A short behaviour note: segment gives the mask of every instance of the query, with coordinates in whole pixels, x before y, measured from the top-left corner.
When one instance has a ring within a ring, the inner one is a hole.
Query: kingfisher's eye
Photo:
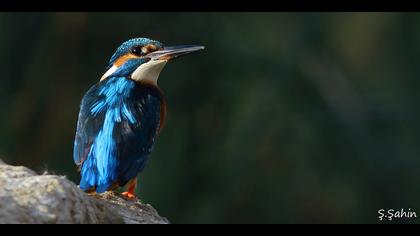
[[[156,46],[152,44],[150,44],[143,46],[139,46],[132,48],[131,53],[137,56],[143,56],[148,54],[156,50],[157,48]]]
[[[134,55],[141,56],[143,53],[144,55],[143,48],[141,47],[135,47],[134,48],[133,47],[131,51]]]

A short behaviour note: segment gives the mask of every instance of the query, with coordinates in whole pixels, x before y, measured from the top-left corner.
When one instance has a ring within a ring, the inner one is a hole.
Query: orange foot
[[[137,182],[137,178],[135,178],[129,182],[128,192],[127,190],[127,192],[123,192],[122,195],[130,200],[134,200],[136,197],[134,193],[135,193],[135,190]]]
[[[136,197],[133,193],[129,192],[123,192],[122,195],[127,198],[131,200],[134,200]]]

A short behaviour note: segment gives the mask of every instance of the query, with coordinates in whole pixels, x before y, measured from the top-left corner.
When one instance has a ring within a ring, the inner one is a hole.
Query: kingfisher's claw
[[[135,199],[136,197],[133,193],[127,192],[123,192],[122,195],[127,198],[131,200]]]

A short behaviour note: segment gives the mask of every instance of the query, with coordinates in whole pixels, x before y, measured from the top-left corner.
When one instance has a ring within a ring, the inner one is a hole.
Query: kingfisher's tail
[[[97,193],[101,193],[107,191],[111,186],[114,181],[113,181],[106,176],[105,177],[100,175],[97,165],[96,160],[92,155],[89,155],[87,159],[84,161],[82,166],[81,167],[81,180],[79,186],[83,191],[87,192],[96,191]]]

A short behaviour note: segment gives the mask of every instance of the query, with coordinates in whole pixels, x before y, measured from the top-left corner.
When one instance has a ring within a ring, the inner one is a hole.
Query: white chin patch
[[[115,66],[113,66],[101,77],[100,81],[101,81],[105,79],[112,74],[119,68]]]
[[[167,62],[167,60],[152,60],[148,62],[141,65],[132,73],[131,78],[136,81],[140,81],[149,82],[155,85],[157,85],[158,76],[164,67]]]

